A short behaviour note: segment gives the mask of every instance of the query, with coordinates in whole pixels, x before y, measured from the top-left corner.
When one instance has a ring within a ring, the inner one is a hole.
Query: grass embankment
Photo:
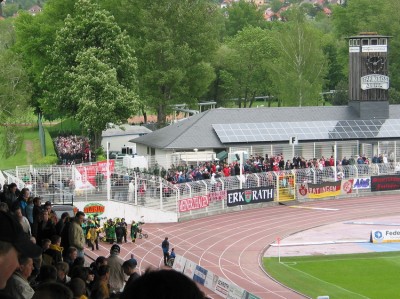
[[[400,272],[400,252],[385,252],[383,253],[375,253],[342,255],[322,256],[288,257],[281,258],[281,263],[278,262],[278,258],[264,258],[263,262],[266,270],[272,277],[293,289],[298,291],[313,298],[317,298],[317,296],[328,295],[330,299],[356,299],[360,298],[381,299],[399,298],[400,290],[398,282],[398,275]]]
[[[0,169],[4,170],[8,169],[12,169],[20,165],[48,165],[57,163],[57,157],[52,139],[61,134],[82,135],[82,129],[79,123],[72,119],[67,119],[53,124],[49,123],[45,124],[46,157],[43,157],[42,154],[39,137],[39,131],[37,125],[27,126],[21,126],[17,128],[20,133],[22,138],[21,146],[15,155],[5,159],[3,152],[4,150],[3,144],[4,136],[4,128],[0,126]]]
[[[26,127],[19,127],[18,129],[22,137],[22,141],[21,145],[19,149],[15,155],[7,158],[5,158],[3,152],[4,148],[0,146],[0,169],[4,170],[8,169],[12,169],[19,165],[28,165],[49,164],[53,164],[57,162],[57,158],[49,131],[45,130],[46,152],[48,156],[43,157],[39,138],[38,127],[36,126],[28,126]],[[0,142],[3,143],[4,135],[4,127],[0,131]]]

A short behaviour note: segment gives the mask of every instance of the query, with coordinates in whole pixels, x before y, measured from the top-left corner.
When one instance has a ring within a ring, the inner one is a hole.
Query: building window
[[[371,39],[371,43],[369,44],[374,45],[378,45],[378,39]]]
[[[362,45],[365,46],[369,45],[369,39],[362,39]]]

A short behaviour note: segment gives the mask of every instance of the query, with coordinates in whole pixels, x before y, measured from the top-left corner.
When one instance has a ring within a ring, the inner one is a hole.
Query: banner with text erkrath
[[[241,205],[253,204],[258,203],[265,202],[269,202],[274,200],[274,189],[271,185],[267,187],[258,187],[246,189],[242,189],[228,190],[227,193],[227,206],[230,207]]]
[[[386,175],[382,176],[372,176],[371,179],[371,190],[372,192],[377,191],[387,191],[396,190],[400,189],[400,175]]]

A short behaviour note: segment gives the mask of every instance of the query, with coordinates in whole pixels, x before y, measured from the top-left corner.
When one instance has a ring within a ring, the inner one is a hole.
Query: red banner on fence
[[[204,208],[209,206],[209,199],[208,195],[203,195],[205,196],[196,196],[192,198],[183,199],[179,201],[179,212],[183,212]]]

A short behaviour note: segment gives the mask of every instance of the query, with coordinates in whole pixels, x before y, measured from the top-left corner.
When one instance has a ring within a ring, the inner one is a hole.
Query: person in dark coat
[[[37,230],[37,234],[36,241],[37,239],[37,244],[41,244],[43,239],[47,239],[51,240],[52,236],[57,234],[56,233],[55,226],[51,219],[49,217],[49,213],[46,211],[42,211],[41,215],[41,219],[38,224]]]
[[[125,275],[129,276],[129,277],[125,285],[124,290],[134,281],[140,277],[139,273],[137,273],[136,268],[137,264],[137,260],[133,258],[131,258],[123,263],[122,266]]]
[[[165,238],[161,245],[163,253],[164,265],[167,266],[167,262],[169,258],[169,244],[168,237],[165,237]]]
[[[38,223],[39,223],[42,211],[41,204],[41,198],[39,197],[35,197],[33,200],[33,208],[32,215],[33,219],[32,230],[32,234],[36,239],[37,237]]]

